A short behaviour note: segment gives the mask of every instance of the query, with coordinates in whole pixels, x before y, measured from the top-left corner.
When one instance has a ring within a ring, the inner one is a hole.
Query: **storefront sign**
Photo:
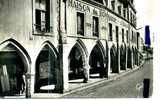
[[[100,16],[103,17],[107,17],[109,21],[115,22],[116,24],[116,18],[115,18],[112,16],[107,13],[109,12],[101,11],[100,12]]]
[[[89,6],[84,4],[80,2],[78,2],[75,0],[69,0],[68,5],[69,7],[73,7],[77,9],[76,10],[82,11],[85,12],[89,12],[90,14],[90,7]]]
[[[68,7],[72,7],[79,11],[87,12],[88,13],[92,13],[94,15],[101,17],[107,17],[109,21],[115,22],[116,24],[117,20],[117,19],[109,14],[109,12],[108,12],[94,8],[90,9],[92,8],[90,6],[78,1],[74,0],[69,0],[68,5]]]
[[[128,24],[124,23],[126,22],[121,21],[120,24],[121,25],[124,27],[128,28]]]

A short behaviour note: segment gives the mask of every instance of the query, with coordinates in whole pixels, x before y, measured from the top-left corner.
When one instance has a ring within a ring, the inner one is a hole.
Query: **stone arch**
[[[72,48],[70,51],[68,58],[69,60],[69,80],[80,79],[84,78],[84,67],[87,66],[87,60],[88,52],[83,42],[79,39],[78,39],[76,43]]]
[[[0,85],[0,94],[6,93],[3,95],[16,95],[16,94],[20,95],[20,91],[21,92],[25,91],[25,75],[30,73],[30,68],[31,60],[29,55],[28,54],[28,53],[22,45],[15,40],[13,39],[9,39],[1,43],[0,44],[0,78],[1,82],[0,83],[5,85],[2,88]]]
[[[125,46],[121,46],[120,49],[120,68],[121,70],[125,70],[126,68],[125,69],[126,61],[126,51]]]
[[[40,93],[44,92],[46,93],[53,92],[55,88],[57,81],[56,73],[56,69],[58,65],[58,53],[56,49],[51,42],[47,41],[46,41],[42,44],[41,49],[37,57],[35,65],[35,81],[34,92],[36,93]]]
[[[105,63],[105,51],[103,46],[101,42],[99,41],[98,40],[95,46],[94,46],[91,52],[89,59],[90,71],[90,75],[93,74],[99,74],[99,78],[100,76],[101,78],[105,76],[106,72],[104,71],[106,70],[105,66],[106,68]],[[92,77],[98,77],[98,75],[94,76],[89,76]]]
[[[113,45],[110,50],[110,69],[112,72],[113,73],[117,73],[118,71],[118,60],[117,57],[118,59],[117,55],[118,57],[117,53],[117,49],[115,45]]]
[[[127,68],[132,68],[132,51],[129,46],[127,49],[128,56],[127,57]]]
[[[135,57],[136,59],[135,54],[135,50],[133,46],[132,48],[132,54],[133,60],[132,58],[133,66],[135,65]]]
[[[138,50],[139,49],[135,48],[135,65],[138,65]]]

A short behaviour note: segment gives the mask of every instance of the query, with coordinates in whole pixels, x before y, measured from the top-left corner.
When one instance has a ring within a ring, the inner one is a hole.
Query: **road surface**
[[[136,98],[143,97],[143,80],[146,79],[150,79],[150,89],[149,93],[150,97],[152,95],[153,83],[153,60],[147,60],[144,65],[138,70],[132,73],[128,74],[113,81],[105,83],[101,86],[102,85],[98,86],[92,87],[88,89],[83,90],[75,93],[66,95],[63,97],[61,98],[127,98]]]

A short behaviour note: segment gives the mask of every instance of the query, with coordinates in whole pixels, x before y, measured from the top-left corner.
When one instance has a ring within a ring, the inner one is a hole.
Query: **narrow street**
[[[92,87],[88,89],[73,93],[73,94],[66,95],[63,97],[61,98],[127,98],[138,98],[143,97],[143,89],[141,87],[142,83],[143,85],[143,80],[148,78],[149,80],[150,78],[150,88],[149,93],[150,97],[152,94],[153,74],[153,60],[147,60],[144,65],[138,70],[132,73],[126,75],[113,81],[103,84],[103,86],[99,85],[101,86]],[[142,89],[137,89],[140,88]]]

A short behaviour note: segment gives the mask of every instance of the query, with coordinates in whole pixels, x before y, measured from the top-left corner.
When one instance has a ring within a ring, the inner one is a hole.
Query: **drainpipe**
[[[63,44],[62,37],[61,22],[61,0],[59,0],[59,4],[58,8],[59,6],[58,11],[59,9],[58,14],[58,37],[59,35],[58,43],[59,43],[58,47],[59,57],[58,56],[59,63],[58,74],[57,72],[58,76],[57,79],[58,80],[56,88],[58,89],[56,89],[59,93],[63,93],[64,86],[63,77]]]
[[[106,62],[105,68],[105,72],[107,79],[109,76],[108,70],[110,72],[109,64],[108,60],[109,62],[109,58],[108,51],[109,53],[108,41],[106,39],[105,43],[106,41],[106,57],[105,64]]]

